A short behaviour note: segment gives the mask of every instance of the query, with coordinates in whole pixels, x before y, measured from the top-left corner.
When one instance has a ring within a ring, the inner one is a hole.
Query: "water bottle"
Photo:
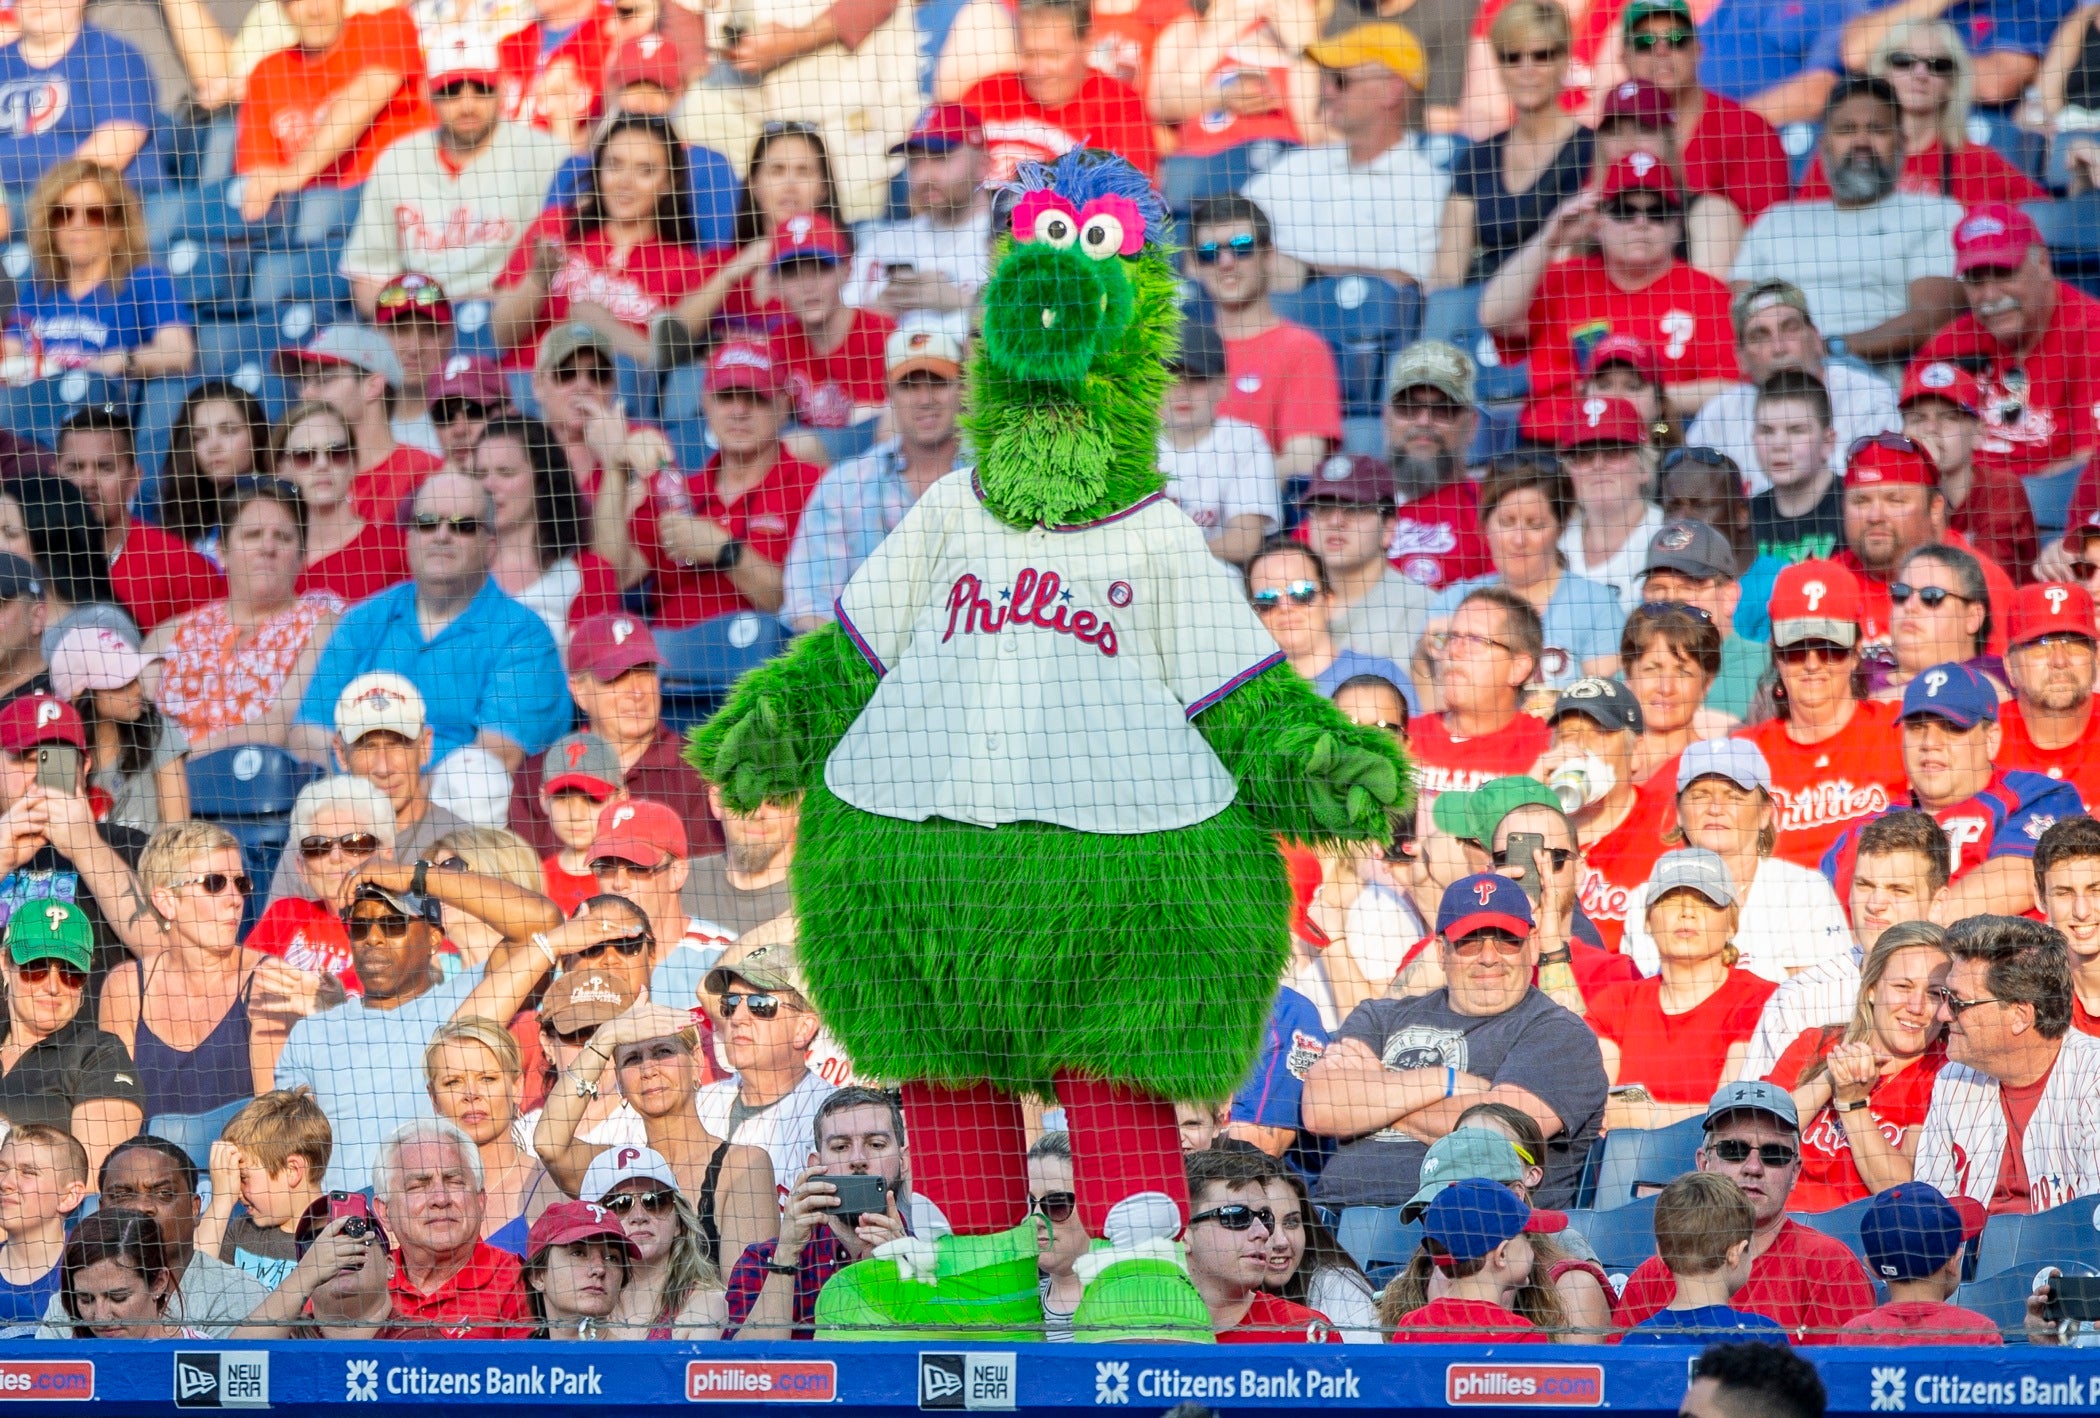
[[[1549,776],[1547,785],[1565,812],[1572,814],[1603,799],[1616,787],[1616,776],[1611,767],[1592,755],[1584,754],[1570,759],[1555,768]]]

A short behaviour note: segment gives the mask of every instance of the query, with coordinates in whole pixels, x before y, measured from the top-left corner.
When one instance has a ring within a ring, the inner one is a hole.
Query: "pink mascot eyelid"
[[[1024,242],[1034,241],[1037,218],[1046,211],[1059,211],[1072,218],[1076,228],[1080,214],[1068,199],[1048,189],[1038,189],[1024,194],[1013,209],[1012,230],[1017,239]]]
[[[1112,216],[1118,220],[1123,230],[1123,239],[1118,254],[1128,257],[1137,255],[1142,251],[1146,233],[1146,219],[1136,204],[1122,195],[1111,194],[1090,200],[1077,216],[1082,227],[1088,217],[1099,214]]]

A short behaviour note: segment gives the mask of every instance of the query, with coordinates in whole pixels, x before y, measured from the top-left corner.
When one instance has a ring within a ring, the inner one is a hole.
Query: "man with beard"
[[[788,875],[794,854],[800,807],[767,802],[748,814],[735,812],[724,804],[719,790],[711,784],[707,790],[709,807],[722,823],[726,846],[723,854],[691,860],[679,900],[685,913],[740,934],[791,910]]]
[[[1477,426],[1474,361],[1448,343],[1422,339],[1397,355],[1388,371],[1384,428],[1393,478],[1392,494],[1397,508],[1386,544],[1388,558],[1403,575],[1433,590],[1495,570],[1479,527],[1477,491],[1466,475],[1465,455]]]
[[[906,221],[873,223],[857,241],[850,279],[843,296],[848,306],[876,308],[909,329],[940,329],[959,343],[968,339],[971,305],[990,274],[991,202],[984,180],[989,164],[982,121],[970,108],[945,102],[923,111],[908,137],[891,151],[905,156],[909,216]]]
[[[1886,646],[1890,632],[1891,612],[1890,583],[1896,571],[1918,547],[1941,542],[1972,553],[1980,563],[1989,593],[1991,631],[1988,652],[2003,653],[2004,632],[2014,593],[2007,573],[1949,526],[1949,502],[1941,487],[1938,470],[1924,446],[1903,435],[1883,433],[1858,443],[1849,453],[1842,495],[1845,545],[1831,559],[1857,576],[1861,593],[1860,626],[1865,647]]]
[[[1847,332],[1827,342],[1831,350],[1878,364],[1906,359],[1961,309],[1961,290],[1954,280],[1948,237],[1962,218],[1961,207],[1944,197],[1896,191],[1902,160],[1901,114],[1893,88],[1880,77],[1848,77],[1834,88],[1826,105],[1820,153],[1833,193],[1828,201],[1783,202],[1761,216],[1746,236],[1731,276],[1739,287],[1776,277],[1794,282],[1804,293],[1816,328]]]
[[[1304,496],[1310,544],[1325,561],[1335,592],[1331,628],[1340,645],[1402,666],[1408,663],[1427,620],[1432,594],[1420,583],[1400,573],[1386,557],[1397,519],[1392,470],[1385,462],[1363,455],[1336,454],[1323,463]],[[1406,692],[1412,705],[1412,685],[1396,686]]]
[[[2073,784],[2089,812],[2100,805],[2100,728],[2092,711],[2096,668],[2096,617],[2092,598],[2077,586],[2048,582],[2022,587],[2014,600],[2005,669],[2016,698],[1999,713],[2003,742],[1996,761],[2008,769],[2024,769]]]

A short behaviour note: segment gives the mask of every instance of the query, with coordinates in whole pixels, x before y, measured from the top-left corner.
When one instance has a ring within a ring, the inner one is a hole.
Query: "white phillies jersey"
[[[1190,519],[1161,494],[1087,526],[1018,530],[984,509],[973,471],[964,468],[936,482],[854,576],[837,602],[837,619],[882,678],[875,694],[827,761],[826,785],[844,801],[871,813],[915,821],[937,816],[985,827],[1029,819],[1094,833],[1148,833],[1202,822],[1231,804],[1237,785],[1189,720],[1283,656]]]

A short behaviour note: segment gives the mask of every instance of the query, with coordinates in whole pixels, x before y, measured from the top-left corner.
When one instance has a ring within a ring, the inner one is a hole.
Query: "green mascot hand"
[[[1324,829],[1334,832],[1377,828],[1385,809],[1397,802],[1400,795],[1399,775],[1390,759],[1365,749],[1348,747],[1333,734],[1322,734],[1304,764],[1312,788],[1309,805]]]
[[[804,788],[801,766],[779,709],[770,697],[757,699],[746,714],[727,730],[705,776],[722,787],[726,801],[734,810],[750,812],[767,800],[791,796]]]

